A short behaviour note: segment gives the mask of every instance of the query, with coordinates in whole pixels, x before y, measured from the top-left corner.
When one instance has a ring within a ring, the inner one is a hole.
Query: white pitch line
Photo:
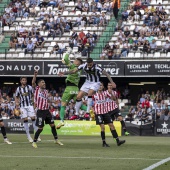
[[[7,155],[0,155],[0,158],[50,158],[57,159],[55,158],[60,159],[96,159],[111,160],[145,160],[150,161],[155,160],[159,161],[157,160],[162,160],[160,159],[154,159],[138,158],[118,158],[102,157],[66,157],[50,156],[21,156],[21,155],[19,156],[15,155],[17,156]]]
[[[169,161],[170,161],[170,157],[167,158],[162,160],[144,169],[142,170],[152,170],[157,167]]]

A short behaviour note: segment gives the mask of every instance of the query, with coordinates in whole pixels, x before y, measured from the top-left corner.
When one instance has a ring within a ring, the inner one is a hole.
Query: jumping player
[[[35,125],[35,114],[33,106],[33,90],[32,86],[28,85],[27,84],[27,78],[25,77],[21,77],[20,80],[21,86],[19,86],[16,90],[16,94],[15,101],[16,105],[20,105],[21,117],[24,121],[24,126],[28,140],[31,144],[33,142],[33,138],[32,140],[29,130],[28,119],[29,116],[31,118],[33,125],[34,131],[38,130],[37,129],[37,127]]]
[[[117,142],[118,147],[119,146],[124,143],[125,143],[125,140],[119,140],[117,133],[113,124],[113,122],[108,112],[106,105],[107,102],[106,101],[107,97],[112,98],[113,98],[112,94],[112,90],[104,91],[103,92],[104,87],[102,82],[98,91],[95,95],[92,96],[94,103],[94,109],[96,116],[96,124],[101,126],[101,136],[103,144],[101,145],[104,147],[109,147],[105,140],[105,124],[109,124],[108,125],[110,128],[113,138],[115,138]]]
[[[88,112],[89,114],[92,103],[92,95],[94,95],[98,90],[100,86],[100,74],[102,74],[106,75],[113,87],[116,87],[116,85],[113,81],[109,74],[102,68],[96,64],[94,63],[92,58],[88,58],[86,61],[86,63],[82,64],[77,68],[76,69],[65,72],[60,72],[60,74],[61,76],[65,74],[74,74],[79,71],[82,70],[85,72],[86,76],[86,80],[82,87],[81,88],[77,96],[76,103],[76,115],[80,114],[79,113],[79,110],[82,104],[82,100],[83,96],[87,95],[88,93],[87,110],[87,114]]]
[[[112,91],[112,95],[115,97],[113,99],[109,98],[107,98],[107,105],[109,113],[113,121],[114,119],[115,121],[115,118],[119,120],[121,124],[123,129],[126,136],[130,135],[129,134],[126,129],[125,123],[119,109],[118,102],[118,96],[116,91],[113,91],[113,88],[111,83],[108,83],[108,90],[106,91]]]
[[[40,134],[43,131],[44,123],[45,120],[45,123],[50,125],[51,127],[51,131],[54,137],[55,143],[60,145],[64,145],[58,140],[57,132],[55,126],[54,121],[50,112],[49,113],[48,96],[48,91],[46,89],[46,85],[44,80],[43,79],[39,79],[41,80],[38,80],[38,85],[35,90],[34,97],[34,104],[37,109],[37,114],[36,125],[38,126],[38,130],[36,132],[34,136],[34,142],[32,144],[33,147],[36,148],[37,148],[37,144],[36,143],[38,138]]]
[[[56,126],[57,129],[60,129],[63,125],[64,127],[64,122],[65,110],[68,103],[71,99],[73,99],[75,103],[77,95],[79,91],[78,85],[80,80],[81,72],[82,71],[75,72],[77,73],[67,75],[67,77],[65,81],[66,83],[66,88],[62,96],[62,101],[61,105],[60,114],[61,123]],[[72,64],[70,61],[69,56],[69,52],[65,53],[62,60],[62,63],[67,65],[69,67],[69,71],[77,69],[77,67],[83,63],[83,62],[80,58],[76,58],[73,62]],[[83,105],[81,105],[81,109],[86,111],[87,110],[87,106]]]

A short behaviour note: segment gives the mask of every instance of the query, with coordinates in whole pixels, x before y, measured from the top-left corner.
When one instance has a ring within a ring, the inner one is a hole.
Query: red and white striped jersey
[[[38,110],[48,110],[49,109],[48,100],[48,92],[49,91],[45,90],[42,91],[38,85],[35,90],[34,97],[34,102]]]
[[[111,97],[107,97],[106,102],[107,100],[106,105],[108,111],[112,111],[118,108],[118,106],[115,100],[112,100]],[[112,95],[116,97],[117,99],[118,96],[116,91],[112,91]],[[108,92],[108,91],[109,90],[105,91]]]
[[[111,97],[112,96],[108,93],[110,92],[103,91],[102,93],[98,93],[98,91],[94,96],[93,94],[92,98],[94,102],[94,108],[95,114],[104,114],[108,113],[108,110],[106,106],[106,101],[107,97]]]

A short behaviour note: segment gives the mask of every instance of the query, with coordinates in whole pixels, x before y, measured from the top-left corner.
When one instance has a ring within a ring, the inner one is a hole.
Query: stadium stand
[[[170,29],[169,12],[170,6],[169,1],[164,1],[160,0],[156,1],[155,0],[147,1],[142,1],[136,0],[138,1],[131,1],[127,8],[121,13],[121,17],[118,22],[116,26],[115,31],[112,37],[108,43],[105,47],[100,55],[101,59],[114,59],[118,58],[129,59],[167,59],[170,55],[170,51],[169,34]]]
[[[6,1],[3,6],[4,12],[1,18],[3,25],[3,33],[5,36],[4,42],[0,44],[1,53],[0,58],[5,57],[2,53],[5,49],[7,59],[22,58],[41,58],[45,59],[56,58],[60,58],[63,51],[68,47],[72,47],[74,52],[77,52],[77,57],[81,55],[85,57],[91,52],[96,45],[96,43],[110,21],[112,12],[110,6],[110,2],[106,0],[106,2],[102,4],[103,3],[92,1],[79,1],[75,2],[71,1],[36,1],[32,0],[28,1],[24,1],[20,2],[19,0],[10,2]],[[24,54],[25,48],[27,48],[28,40],[30,39],[35,46],[36,47],[34,51],[32,57],[31,53]],[[58,42],[59,49],[53,48]],[[37,42],[35,38],[39,39]],[[9,46],[11,48],[8,50]],[[37,36],[42,35],[39,37]]]

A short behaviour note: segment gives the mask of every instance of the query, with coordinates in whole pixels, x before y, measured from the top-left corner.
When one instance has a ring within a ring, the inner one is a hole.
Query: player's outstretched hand
[[[59,72],[58,76],[59,75],[61,78],[64,74],[64,72]]]
[[[38,71],[39,70],[35,70],[34,72],[34,76],[35,74],[37,77]]]
[[[113,82],[114,83],[110,83],[112,84],[112,88],[116,88],[116,84]]]

